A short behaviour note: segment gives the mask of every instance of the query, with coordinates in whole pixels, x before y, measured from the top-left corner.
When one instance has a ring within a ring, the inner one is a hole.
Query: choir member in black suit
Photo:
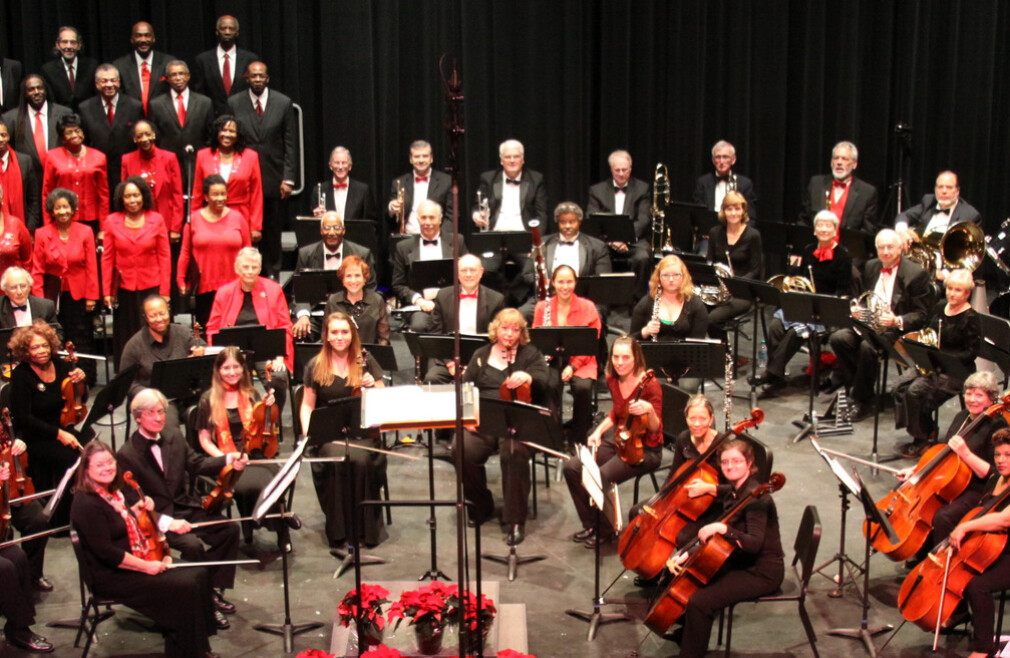
[[[133,125],[143,118],[143,109],[140,101],[120,93],[120,73],[112,64],[101,64],[96,71],[94,81],[98,94],[81,102],[79,108],[81,122],[87,137],[87,144],[104,153],[107,159],[109,189],[114,189],[121,179],[121,157],[134,149],[133,136]]]
[[[138,519],[155,511],[151,498],[138,500],[135,492],[124,484],[122,471],[111,449],[103,443],[94,440],[86,448],[77,474],[73,524],[79,536],[96,595],[116,600],[151,618],[165,634],[165,656],[181,658],[217,656],[210,651],[209,636],[217,632],[207,569],[199,567],[169,570],[170,558],[160,560],[150,553]],[[157,421],[149,412],[140,419],[141,427],[157,425]]]
[[[925,194],[920,203],[901,213],[895,220],[895,228],[901,236],[906,249],[912,242],[931,235],[937,240],[950,228],[956,225],[969,222],[981,227],[982,218],[978,210],[960,196],[959,178],[955,172],[943,171],[937,176],[933,194]],[[936,274],[941,281],[946,274],[945,269]]]
[[[202,52],[196,56],[193,70],[194,80],[193,85],[195,89],[211,98],[215,114],[219,115],[227,112],[229,97],[247,89],[248,85],[242,74],[251,63],[260,59],[257,54],[237,47],[236,43],[239,35],[239,22],[234,16],[223,15],[216,21],[215,34],[218,44],[214,49]]]
[[[826,209],[832,211],[839,219],[841,228],[859,231],[867,235],[875,234],[877,228],[878,200],[876,187],[854,176],[854,172],[858,165],[858,150],[853,143],[844,141],[836,144],[832,150],[831,167],[832,175],[816,175],[811,178],[803,197],[803,209],[799,218],[802,223],[811,224],[818,211]]]
[[[21,219],[28,228],[32,231],[41,225],[41,166],[26,153],[16,151],[11,144],[13,137],[10,126],[0,119],[0,186],[3,190],[2,206],[3,211]]]
[[[154,510],[158,515],[158,524],[172,548],[179,551],[182,560],[193,562],[232,560],[238,555],[239,531],[235,524],[225,523],[193,529],[190,524],[223,519],[222,515],[208,513],[201,507],[201,500],[189,490],[190,479],[197,475],[216,477],[227,464],[238,470],[244,470],[248,459],[236,451],[220,457],[208,457],[198,453],[187,443],[176,423],[167,423],[166,411],[168,403],[164,395],[154,389],[143,389],[131,401],[131,413],[137,422],[144,421],[117,453],[121,469],[131,471],[144,493],[153,500]],[[213,593],[214,604],[219,613],[232,614],[236,607],[223,598],[223,590],[234,587],[235,565],[208,567],[210,586],[221,590]],[[217,615],[218,628],[228,628],[227,619]]]
[[[649,241],[651,226],[651,200],[649,184],[632,176],[632,157],[627,151],[618,150],[611,153],[607,160],[611,171],[611,178],[593,185],[589,188],[588,213],[612,213],[628,215],[634,223],[635,243],[612,242],[608,244],[613,253],[628,257],[630,267],[636,276],[636,290],[644,292],[647,286],[652,264],[652,260]]]
[[[320,217],[327,212],[334,211],[343,219],[376,219],[374,200],[367,184],[349,177],[353,164],[350,152],[346,147],[336,146],[331,152],[328,165],[333,175],[329,183],[321,182],[325,203],[314,208],[314,215]]]
[[[150,23],[142,21],[132,25],[130,41],[133,50],[128,54],[116,59],[113,63],[121,74],[122,93],[132,97],[141,102],[145,116],[148,114],[149,101],[154,97],[169,91],[166,74],[166,64],[175,58],[171,55],[153,49],[156,39],[153,27]]]
[[[713,263],[728,264],[734,276],[750,279],[762,279],[763,267],[763,254],[761,234],[749,222],[749,204],[743,192],[729,191],[724,194],[719,215],[720,224],[711,229],[708,242],[708,260]],[[709,310],[709,336],[725,341],[727,334],[722,324],[749,311],[752,306],[750,300],[730,298],[729,300],[718,304]]]
[[[18,90],[23,74],[23,66],[20,61],[4,57],[0,59],[0,112],[4,112],[17,106],[18,102]]]
[[[6,112],[3,116],[3,121],[10,129],[14,147],[19,152],[29,155],[38,167],[38,189],[41,189],[41,174],[48,150],[55,148],[62,143],[62,135],[57,129],[58,122],[65,116],[71,114],[70,108],[56,103],[50,100],[48,90],[42,76],[35,74],[29,74],[21,82],[21,100],[17,107]],[[41,129],[41,133],[36,135],[37,129]]]
[[[296,120],[291,98],[267,86],[270,80],[266,64],[254,61],[246,68],[244,76],[249,86],[248,92],[233,95],[228,100],[228,107],[241,123],[247,146],[259,154],[263,191],[263,235],[258,247],[264,254],[264,262],[268,276],[275,278],[279,274],[281,265],[281,233],[287,221],[287,201],[296,183],[296,170],[300,156]]]
[[[17,266],[13,266],[6,269],[0,277],[0,287],[5,295],[0,300],[0,329],[8,329],[32,324],[36,320],[42,320],[49,324],[57,322],[55,303],[51,300],[30,294],[32,289],[33,279],[30,273],[24,268]]]
[[[843,245],[837,241],[839,222],[833,212],[824,210],[814,217],[814,234],[817,241],[805,247],[801,256],[791,256],[790,266],[799,276],[809,278],[813,272],[812,284],[818,294],[847,296],[851,294],[852,262],[851,257]],[[771,397],[786,386],[785,370],[790,360],[801,347],[812,331],[824,331],[824,326],[786,320],[780,308],[767,328],[769,358],[765,373],[754,381],[764,387],[760,396]]]
[[[172,60],[165,65],[166,76],[170,89],[169,93],[151,99],[149,105],[149,117],[158,129],[160,147],[175,153],[179,160],[181,170],[185,168],[186,146],[192,147],[189,157],[195,159],[195,152],[208,144],[214,117],[213,104],[208,97],[195,91],[189,87],[190,75],[188,65],[180,60]]]
[[[80,56],[84,44],[82,35],[74,26],[64,26],[59,28],[53,51],[57,58],[42,65],[41,72],[52,94],[53,100],[76,111],[81,101],[94,95],[96,89],[92,83],[98,63],[94,59]]]
[[[697,179],[692,199],[696,203],[705,205],[709,210],[718,211],[722,209],[723,199],[729,191],[736,191],[744,197],[747,203],[748,219],[757,222],[757,197],[752,181],[747,176],[731,171],[737,160],[734,146],[725,140],[721,140],[713,146],[711,151],[714,173],[706,173]]]
[[[960,391],[964,381],[953,374],[933,372],[926,375],[919,375],[912,368],[904,380],[896,385],[894,393],[896,425],[898,429],[906,427],[913,441],[901,447],[902,454],[915,459],[936,440],[938,429],[932,412]],[[967,372],[973,372],[981,338],[978,314],[971,308],[970,301],[975,286],[972,274],[968,269],[954,269],[945,279],[946,300],[935,303],[926,326],[937,334],[937,342],[947,356],[956,358]]]
[[[403,192],[404,223],[405,233],[417,235],[421,230],[419,213],[421,204],[427,200],[437,202],[446,217],[452,218],[452,182],[449,174],[434,169],[432,148],[429,142],[422,140],[417,140],[411,143],[409,161],[413,170],[397,178],[391,184],[389,200],[387,204],[387,216],[390,223],[388,233],[397,234],[401,232],[396,218],[401,206],[398,200],[398,186]]]

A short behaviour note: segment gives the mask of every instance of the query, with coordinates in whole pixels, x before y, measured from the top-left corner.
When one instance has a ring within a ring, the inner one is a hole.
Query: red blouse
[[[44,296],[44,275],[49,274],[62,277],[62,290],[70,292],[73,299],[99,300],[97,272],[96,245],[92,229],[86,225],[73,221],[70,226],[68,240],[65,242],[60,238],[57,225],[53,222],[36,229],[32,268],[33,284],[33,295]]]
[[[122,181],[134,174],[144,178],[151,187],[153,202],[152,209],[162,215],[169,231],[181,234],[183,222],[183,197],[182,180],[177,156],[172,152],[155,147],[152,157],[147,157],[139,150],[124,154],[122,158]]]
[[[558,325],[557,296],[550,297],[552,326],[587,327],[595,328],[599,337],[602,327],[596,306],[591,300],[577,296],[573,297],[565,325]],[[598,365],[596,356],[572,356],[569,362],[574,371],[573,376],[588,379],[597,379]],[[535,305],[533,324],[534,328],[543,326],[544,312],[546,301],[540,301]]]
[[[0,275],[11,266],[20,266],[30,272],[32,268],[32,252],[33,248],[31,236],[25,224],[20,218],[12,216],[5,212],[3,218],[3,232],[0,236]]]
[[[128,228],[125,224],[125,214],[113,212],[105,221],[104,249],[102,255],[103,295],[112,295],[117,288],[133,291],[144,290],[157,286],[161,295],[166,296],[170,295],[171,269],[171,258],[168,233],[164,220],[158,212],[146,211],[144,225],[139,228]]]
[[[620,390],[619,379],[615,377],[607,377],[607,384],[613,400],[613,407],[608,417],[614,424],[616,429],[621,419],[627,415],[631,400],[623,397]],[[640,398],[652,405],[658,417],[662,420],[662,390],[658,381],[654,377],[645,387]],[[652,448],[661,448],[664,442],[662,423],[657,431],[651,433],[647,432],[644,438],[645,446]]]
[[[240,249],[251,245],[250,229],[244,217],[235,210],[230,209],[218,222],[208,222],[199,210],[192,213],[190,220],[183,228],[182,246],[177,269],[177,284],[181,287],[187,285],[187,275],[191,260],[195,261],[199,272],[198,294],[216,290],[224,284],[235,280],[235,259]]]
[[[78,159],[63,147],[58,147],[47,152],[43,178],[42,197],[43,202],[51,191],[56,188],[65,188],[78,195],[78,210],[75,218],[84,221],[101,221],[109,214],[109,194],[106,156],[102,152],[90,147],[86,148],[84,157]],[[52,223],[52,218],[45,212],[44,223]]]
[[[261,231],[263,224],[263,189],[259,157],[256,151],[247,147],[240,153],[235,153],[231,165],[231,170],[227,178],[228,206],[238,211],[248,220],[251,231]],[[204,205],[203,189],[203,181],[206,176],[221,173],[220,158],[217,149],[203,148],[197,152],[192,195],[192,207],[195,211]]]

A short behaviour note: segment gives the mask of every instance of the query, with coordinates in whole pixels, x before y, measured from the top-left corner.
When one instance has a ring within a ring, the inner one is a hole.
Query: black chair
[[[816,506],[810,505],[804,509],[794,545],[794,555],[792,566],[796,580],[795,586],[797,591],[786,595],[781,588],[774,594],[757,598],[749,602],[757,603],[780,602],[797,602],[799,615],[815,658],[820,658],[816,645],[817,639],[808,613],[805,607],[805,601],[814,567],[820,541],[822,528]],[[720,621],[719,637],[721,641],[724,620],[726,624],[726,635],[725,654],[726,658],[731,657],[731,642],[734,610],[737,604],[731,604]]]
[[[687,429],[686,421],[683,410],[691,394],[683,389],[669,383],[661,382],[660,386],[663,394],[663,403],[662,416],[665,445],[670,447],[676,441],[676,437],[683,431]],[[655,491],[659,490],[660,486],[655,473],[672,471],[672,460],[653,471],[636,476],[634,480],[633,497],[633,504],[638,504],[640,495],[640,483],[642,478],[648,476],[651,480]]]
[[[82,634],[86,634],[87,638],[81,656],[86,658],[92,645],[98,624],[112,617],[115,613],[111,608],[117,601],[95,595],[93,588],[93,579],[88,561],[76,530],[71,529],[69,535],[78,565],[82,591],[82,603],[80,621],[74,643],[74,648],[79,645]]]

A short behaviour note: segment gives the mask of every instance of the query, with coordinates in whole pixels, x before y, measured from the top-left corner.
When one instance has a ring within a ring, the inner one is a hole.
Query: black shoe
[[[213,597],[215,608],[222,613],[227,614],[234,614],[236,610],[235,606],[224,598],[221,594],[214,592]]]
[[[601,546],[610,543],[615,537],[614,533],[610,532],[606,532],[599,535],[594,534],[585,540],[584,545],[587,549],[595,549],[599,545]]]
[[[221,611],[215,609],[214,616],[217,629],[222,630],[226,630],[230,628],[230,623]]]
[[[511,526],[508,533],[505,538],[505,543],[510,546],[516,546],[522,543],[525,537],[524,530],[524,524],[520,523],[521,524],[515,524]]]
[[[11,645],[32,653],[49,653],[54,651],[54,646],[44,638],[35,634],[30,628],[24,628],[20,629],[10,629],[5,632],[6,641]]]
[[[912,557],[905,561],[904,566],[905,569],[910,570],[914,569],[918,564],[922,562],[923,558],[916,555]]]
[[[55,589],[53,585],[45,576],[41,576],[32,580],[32,584],[35,589],[41,592],[51,592]]]
[[[758,395],[758,399],[767,399],[776,397],[781,390],[785,389],[787,385],[785,380],[779,378],[775,378],[764,385],[761,391]]]
[[[913,441],[899,446],[899,453],[905,458],[918,460],[929,446],[930,444],[923,442]]]
[[[853,402],[849,411],[849,416],[850,422],[860,422],[875,414],[875,409],[872,403]]]
[[[764,375],[758,376],[749,376],[746,381],[751,385],[758,387],[771,383],[769,376],[766,372]]]
[[[286,517],[285,521],[290,529],[294,530],[298,530],[303,527],[303,523],[297,515],[293,514],[290,516]]]
[[[586,528],[573,534],[571,538],[573,542],[578,543],[582,543],[594,535],[594,528]]]
[[[636,576],[633,582],[634,586],[641,589],[648,589],[655,588],[659,583],[659,575],[652,578],[647,578],[643,576]]]
[[[683,626],[679,626],[673,630],[663,635],[663,639],[673,642],[680,645],[683,639],[684,630]]]

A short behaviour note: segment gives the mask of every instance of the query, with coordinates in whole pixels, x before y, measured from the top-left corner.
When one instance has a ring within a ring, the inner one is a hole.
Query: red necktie
[[[222,69],[222,81],[226,95],[230,95],[232,86],[230,62],[228,52],[223,54],[224,61]]]
[[[333,189],[344,189],[348,187],[348,183],[333,183]]]
[[[262,117],[264,112],[263,113],[263,108],[261,102],[259,98],[256,98],[255,103],[255,109],[258,116],[258,117]]]
[[[74,68],[72,65],[67,65],[67,71],[68,75],[69,85],[72,91],[75,90],[76,84]]]
[[[146,61],[142,61],[141,66],[142,98],[141,98],[143,107],[145,114],[147,113],[148,99],[149,99],[150,83],[151,74],[150,69]]]
[[[42,120],[41,113],[36,113],[34,132],[34,140],[36,149],[41,163],[44,168],[46,162],[47,150],[44,127]]]
[[[181,127],[185,125],[186,114],[186,110],[183,101],[183,95],[178,93],[177,98],[177,115],[180,126]]]
[[[477,299],[478,295],[475,291],[475,293],[465,293],[461,292],[459,296],[461,300],[464,299]]]
[[[415,177],[415,183],[421,183],[428,182],[429,178],[426,176],[420,177],[422,176]]]
[[[114,122],[114,110],[111,101],[107,101],[106,104],[108,121],[110,126],[112,126]]]

